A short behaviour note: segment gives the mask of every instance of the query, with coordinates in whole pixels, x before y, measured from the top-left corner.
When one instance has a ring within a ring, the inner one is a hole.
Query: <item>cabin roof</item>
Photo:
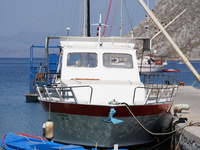
[[[85,48],[89,47],[92,48],[100,48],[105,49],[103,48],[122,49],[133,49],[135,44],[135,39],[130,37],[100,37],[102,38],[96,37],[61,37],[60,36],[61,44],[63,47],[74,48],[80,48],[78,47]]]

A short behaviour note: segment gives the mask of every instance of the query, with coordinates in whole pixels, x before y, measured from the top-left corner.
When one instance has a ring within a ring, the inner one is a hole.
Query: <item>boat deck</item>
[[[177,96],[174,104],[189,104],[190,108],[189,110],[182,110],[182,114],[178,113],[179,117],[181,114],[183,119],[184,118],[186,117],[188,120],[188,122],[191,122],[190,126],[185,127],[185,128],[177,133],[176,140],[179,140],[176,142],[180,142],[180,145],[185,148],[188,149],[199,149],[200,147],[200,101],[200,89],[197,89],[191,86],[180,86],[178,92],[177,91]],[[179,124],[175,127],[179,127],[184,125],[182,122],[181,124]]]

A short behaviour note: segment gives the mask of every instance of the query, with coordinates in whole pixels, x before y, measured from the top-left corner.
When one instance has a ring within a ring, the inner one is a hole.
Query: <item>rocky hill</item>
[[[200,0],[158,0],[154,9],[152,10],[158,19],[162,24],[164,26],[166,26],[172,20],[178,16],[178,15],[184,11],[185,12],[166,28],[167,31],[172,38],[186,56],[190,59],[200,59]],[[152,50],[156,50],[158,54],[171,58],[179,57],[178,55],[170,44],[166,39],[162,33],[160,33],[157,37],[152,40]],[[149,34],[147,34],[147,30],[148,22],[146,21],[142,22],[137,26],[133,28],[133,32],[134,36],[147,36],[152,37],[159,31],[152,21],[150,19],[148,30]]]

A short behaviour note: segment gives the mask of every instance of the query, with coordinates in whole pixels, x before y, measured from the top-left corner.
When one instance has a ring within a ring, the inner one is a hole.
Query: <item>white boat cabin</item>
[[[145,104],[145,94],[144,89],[137,89],[135,97],[134,94],[134,89],[137,87],[143,87],[143,83],[140,82],[140,78],[139,74],[136,54],[136,50],[134,50],[135,39],[128,37],[125,38],[109,37],[98,39],[98,37],[64,37],[60,38],[63,51],[62,65],[61,72],[61,78],[60,87],[72,87],[74,95],[77,101],[76,102],[81,104],[84,103],[89,104],[87,103],[95,104],[106,105],[115,101],[120,103],[125,102],[129,104],[133,104],[133,100],[137,104]],[[70,100],[68,101],[74,102],[74,100]]]

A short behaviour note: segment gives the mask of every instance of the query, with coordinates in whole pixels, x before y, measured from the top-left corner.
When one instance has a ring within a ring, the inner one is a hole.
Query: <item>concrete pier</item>
[[[180,149],[189,150],[199,150],[200,148],[200,89],[197,89],[191,86],[180,86],[178,90],[176,98],[174,104],[189,104],[190,108],[189,110],[182,110],[182,112],[180,113],[176,113],[179,115],[177,116],[185,117],[188,119],[188,123],[190,123],[190,125],[188,126],[176,133],[176,145],[178,144]],[[175,126],[177,128],[184,125],[185,124],[181,123]]]

